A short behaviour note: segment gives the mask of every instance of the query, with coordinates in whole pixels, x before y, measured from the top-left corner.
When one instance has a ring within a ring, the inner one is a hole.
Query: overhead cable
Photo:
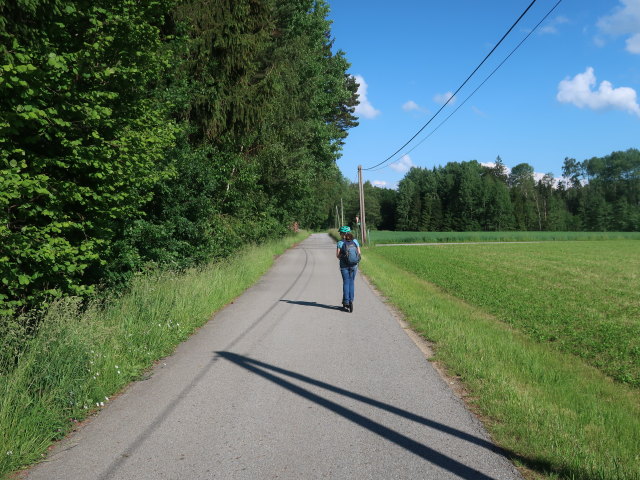
[[[558,0],[557,2],[537,24],[533,28],[518,44],[492,72],[486,77],[470,95],[466,97],[464,101],[436,127],[427,135],[409,150],[403,153],[402,156],[409,154],[425,141],[432,135],[445,123],[475,94],[518,49],[537,29],[559,5],[563,0]],[[372,171],[381,170],[387,166],[382,166]]]
[[[529,5],[497,43],[474,70],[434,115],[430,118],[428,122],[419,129],[410,139],[387,158],[377,164],[367,168],[363,168],[363,170],[371,170],[385,163],[392,158],[418,136],[449,103],[455,96],[466,84],[471,78],[492,54],[504,40],[520,21],[529,10],[536,2],[538,0],[533,0]]]

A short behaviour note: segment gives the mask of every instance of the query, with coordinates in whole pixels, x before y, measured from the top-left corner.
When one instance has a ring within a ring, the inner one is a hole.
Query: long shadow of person
[[[282,299],[279,301],[287,303],[298,305],[315,307],[333,310],[340,310],[344,309],[340,306],[337,306],[322,304],[316,302],[304,301]]]

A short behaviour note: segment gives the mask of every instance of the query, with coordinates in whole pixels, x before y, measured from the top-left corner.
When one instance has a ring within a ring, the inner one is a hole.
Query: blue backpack
[[[357,246],[354,241],[344,241],[341,250],[341,255],[347,265],[350,267],[358,265],[360,260],[360,256],[358,252]]]

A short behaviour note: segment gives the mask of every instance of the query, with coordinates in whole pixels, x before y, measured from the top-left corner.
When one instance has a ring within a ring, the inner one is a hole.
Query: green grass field
[[[528,244],[378,247],[376,254],[457,297],[480,308],[522,331],[538,341],[545,342],[560,350],[580,357],[616,380],[640,387],[640,242],[630,240],[613,241],[552,242]]]
[[[501,245],[447,245],[366,248],[361,268],[374,285],[399,309],[415,330],[434,344],[435,359],[467,388],[466,401],[478,414],[494,438],[529,478],[603,480],[640,479],[640,400],[639,383],[640,295],[640,243],[632,240],[608,241],[603,240]]]
[[[504,242],[529,241],[558,241],[581,240],[616,240],[621,239],[640,240],[640,232],[536,232],[518,231],[496,232],[415,232],[393,231],[369,231],[369,243],[374,244],[405,243],[440,243],[463,242],[489,242],[493,241]]]

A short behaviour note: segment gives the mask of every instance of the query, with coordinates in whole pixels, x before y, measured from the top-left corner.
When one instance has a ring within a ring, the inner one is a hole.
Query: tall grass
[[[489,232],[417,232],[395,231],[369,231],[369,244],[410,243],[440,243],[463,242],[489,242],[493,241],[504,242],[527,241],[553,241],[582,240],[607,240],[630,239],[640,240],[640,232],[546,232],[524,231]]]
[[[52,441],[65,435],[77,422],[109,401],[109,397],[138,377],[158,359],[171,353],[175,347],[211,318],[212,314],[238,296],[268,270],[275,257],[306,236],[307,232],[257,247],[248,247],[231,259],[182,273],[158,273],[137,277],[128,293],[120,297],[96,302],[81,310],[77,299],[68,298],[53,305],[46,314],[36,335],[28,339],[17,362],[5,362],[0,367],[0,476],[38,460]]]
[[[372,248],[364,253],[361,265],[364,272],[392,303],[398,307],[415,330],[435,344],[436,359],[453,375],[459,377],[467,389],[467,400],[480,415],[494,439],[531,478],[598,480],[640,480],[640,404],[638,391],[612,381],[598,370],[585,364],[575,356],[560,352],[517,331],[475,306],[463,302],[416,275],[398,266],[393,259],[380,255],[385,249]]]

